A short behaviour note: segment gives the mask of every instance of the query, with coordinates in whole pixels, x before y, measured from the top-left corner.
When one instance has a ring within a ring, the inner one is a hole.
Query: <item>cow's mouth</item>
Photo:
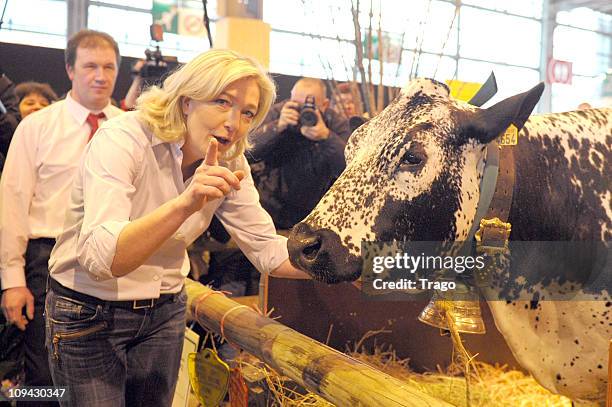
[[[330,284],[357,280],[361,274],[362,264],[361,258],[351,255],[346,247],[342,245],[338,235],[327,229],[313,230],[307,223],[301,222],[293,228],[288,241],[288,249],[291,263],[296,267],[305,271],[315,279]]]

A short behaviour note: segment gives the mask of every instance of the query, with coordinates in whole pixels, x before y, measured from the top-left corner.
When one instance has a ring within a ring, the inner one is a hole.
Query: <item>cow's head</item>
[[[487,109],[480,109],[451,98],[447,86],[434,80],[420,79],[411,82],[385,110],[355,131],[350,138],[345,152],[347,168],[307,218],[293,228],[288,244],[291,262],[296,266],[310,273],[314,278],[330,283],[357,279],[361,272],[361,241],[449,241],[465,239],[473,222],[479,195],[479,186],[484,165],[485,147],[502,133],[512,122],[520,129],[531,113],[543,90],[543,83],[529,91],[509,98]]]

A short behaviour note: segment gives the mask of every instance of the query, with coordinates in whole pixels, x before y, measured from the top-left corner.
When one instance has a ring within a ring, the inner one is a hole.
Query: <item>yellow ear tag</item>
[[[218,406],[224,399],[228,389],[230,374],[230,369],[228,365],[218,357],[217,353],[209,348],[205,348],[198,353],[189,353],[188,368],[191,385],[201,404],[205,407],[209,407]]]
[[[513,124],[510,124],[510,125],[506,130],[501,136],[499,140],[499,145],[502,146],[513,146],[518,144],[518,131],[517,127]]]

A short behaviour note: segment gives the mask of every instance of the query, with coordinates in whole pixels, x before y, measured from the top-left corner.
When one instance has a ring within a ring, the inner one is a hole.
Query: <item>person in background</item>
[[[211,50],[200,55],[169,76],[160,88],[153,86],[139,97],[136,111],[126,113],[104,124],[86,152],[75,177],[64,229],[53,250],[49,263],[51,278],[46,302],[47,340],[51,370],[55,386],[66,386],[69,400],[64,406],[170,406],[179,369],[185,326],[186,295],[183,287],[190,266],[186,249],[208,226],[214,213],[218,217],[239,247],[261,272],[280,277],[309,278],[289,263],[285,238],[276,234],[272,220],[260,205],[244,153],[248,145],[247,135],[263,121],[275,96],[274,84],[262,68],[251,59],[228,50]]]
[[[23,380],[23,333],[17,328],[8,323],[2,314],[0,314],[0,396],[5,395],[1,391],[21,384]],[[0,180],[5,159],[14,131],[17,126],[20,119],[18,105],[18,99],[15,93],[15,88],[13,83],[3,72],[2,67],[0,67]],[[0,407],[6,404],[0,401]],[[2,295],[0,291],[0,302]]]
[[[360,116],[359,112],[357,108],[356,102],[353,94],[353,90],[350,83],[339,83],[336,87],[337,91],[330,105],[340,113],[344,115],[348,119],[354,116]]]
[[[348,119],[350,132],[352,134],[356,129],[367,121],[367,114],[363,113],[361,106],[362,104],[357,85],[353,83],[339,83],[336,87],[336,91],[334,97],[330,106],[343,115]]]
[[[15,92],[15,87],[13,83],[4,73],[0,66],[0,174],[2,171],[5,160],[13,134],[20,120],[18,106],[19,102]]]
[[[348,121],[330,107],[325,85],[322,80],[313,78],[302,78],[293,86],[290,99],[275,104],[266,118],[262,126],[252,134],[253,147],[250,153],[253,174],[263,207],[268,211],[279,229],[289,229],[307,215],[315,206],[345,167],[344,152],[346,141],[350,135]],[[313,97],[315,104],[316,122],[313,126],[300,123],[300,111],[308,97]]]
[[[120,106],[122,110],[127,111],[134,110],[136,106],[137,99],[141,94],[145,85],[143,77],[139,74],[146,61],[141,59],[135,62],[132,68],[131,73],[133,79],[124,99],[121,100]]]
[[[57,95],[50,86],[49,84],[30,81],[18,84],[15,88],[15,92],[19,100],[19,109],[22,119],[34,112],[40,110],[54,102],[58,99]]]
[[[2,290],[2,311],[7,320],[25,332],[25,383],[29,386],[52,386],[45,346],[45,323],[43,315],[50,252],[63,228],[73,177],[83,152],[100,123],[123,112],[109,103],[114,88],[120,56],[117,44],[109,34],[90,30],[81,30],[69,39],[65,53],[65,67],[73,86],[64,99],[26,117],[18,126],[11,142],[0,186],[0,278]]]

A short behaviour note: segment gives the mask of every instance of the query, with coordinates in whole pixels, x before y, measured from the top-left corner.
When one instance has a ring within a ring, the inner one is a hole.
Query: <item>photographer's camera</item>
[[[312,95],[307,95],[304,103],[295,109],[299,114],[298,124],[296,126],[292,126],[297,130],[302,126],[311,127],[316,125],[318,121],[317,108],[315,102],[315,97]]]
[[[159,24],[152,24],[150,27],[150,32],[151,40],[156,43],[154,49],[146,49],[145,51],[146,61],[140,70],[133,70],[131,74],[137,75],[143,78],[147,84],[159,83],[170,71],[177,63],[176,57],[165,57],[163,56],[159,46],[159,42],[163,41],[163,27]]]
[[[138,73],[142,78],[150,80],[159,80],[169,72],[169,68],[167,63],[164,58],[158,46],[153,50],[146,49],[145,51],[146,61]]]

